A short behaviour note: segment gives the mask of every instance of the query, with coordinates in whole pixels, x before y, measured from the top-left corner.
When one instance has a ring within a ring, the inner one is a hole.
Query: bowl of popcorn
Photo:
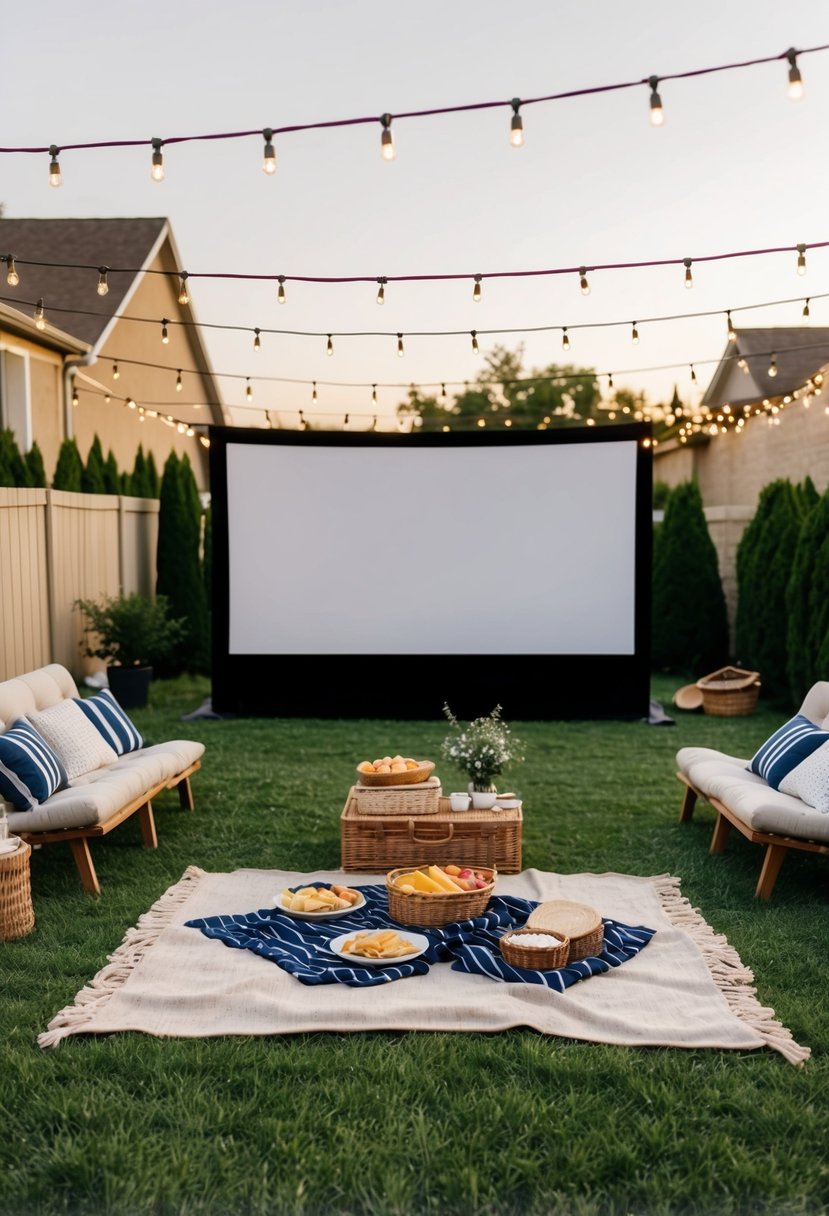
[[[526,927],[521,929],[509,930],[500,939],[500,952],[505,961],[512,966],[533,970],[547,970],[559,968],[567,963],[570,945],[569,938],[561,934]]]
[[[433,761],[406,758],[399,754],[394,756],[386,756],[373,761],[362,761],[357,767],[358,782],[364,786],[376,787],[415,784],[427,781],[434,771],[435,765]]]

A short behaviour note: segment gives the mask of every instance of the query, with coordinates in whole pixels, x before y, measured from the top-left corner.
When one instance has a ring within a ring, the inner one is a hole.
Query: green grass
[[[697,743],[748,756],[783,716],[763,706],[750,718],[720,719],[677,712],[675,728],[618,722],[523,723],[514,727],[527,743],[527,760],[508,780],[525,798],[524,865],[548,870],[679,874],[687,897],[755,970],[760,998],[814,1055],[800,1070],[773,1052],[634,1050],[547,1038],[522,1030],[492,1036],[394,1033],[169,1041],[138,1035],[70,1038],[54,1051],[41,1052],[35,1037],[101,966],[142,912],[192,863],[214,872],[248,866],[317,870],[339,866],[339,817],[356,761],[387,749],[437,756],[444,722],[257,720],[180,722],[208,691],[203,683],[183,680],[154,686],[152,706],[133,715],[149,739],[189,736],[206,742],[204,767],[194,780],[196,814],[179,811],[175,794],[157,804],[159,850],[144,851],[133,821],[92,846],[104,893],[96,900],[83,894],[67,848],[48,847],[33,856],[34,933],[19,942],[0,944],[0,1208],[3,1216],[74,1214],[209,1216],[284,1213],[510,1213],[579,1216],[642,1214],[813,1214],[829,1208],[829,1032],[826,861],[806,855],[789,856],[767,906],[752,898],[762,853],[735,834],[724,857],[707,855],[714,814],[701,806],[690,825],[679,825],[674,756],[679,745]],[[666,706],[682,680],[660,677],[653,690]]]

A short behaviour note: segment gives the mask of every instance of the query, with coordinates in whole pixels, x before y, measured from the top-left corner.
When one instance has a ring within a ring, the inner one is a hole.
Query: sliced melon
[[[453,880],[445,871],[434,865],[428,867],[428,875],[447,893],[457,893],[462,891],[460,885]]]

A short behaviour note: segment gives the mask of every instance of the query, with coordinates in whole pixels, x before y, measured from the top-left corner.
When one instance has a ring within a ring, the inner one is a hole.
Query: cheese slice
[[[428,869],[429,876],[447,893],[458,893],[464,889],[458,884],[444,871],[437,866],[431,865]]]
[[[446,889],[437,882],[430,875],[419,870],[414,872],[411,877],[412,884],[416,890],[426,893],[446,893]]]

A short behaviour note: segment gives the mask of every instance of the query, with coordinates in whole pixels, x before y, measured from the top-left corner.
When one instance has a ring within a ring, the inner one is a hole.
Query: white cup
[[[450,794],[450,802],[451,810],[457,812],[469,810],[471,799],[469,793],[463,792],[454,792]]]

